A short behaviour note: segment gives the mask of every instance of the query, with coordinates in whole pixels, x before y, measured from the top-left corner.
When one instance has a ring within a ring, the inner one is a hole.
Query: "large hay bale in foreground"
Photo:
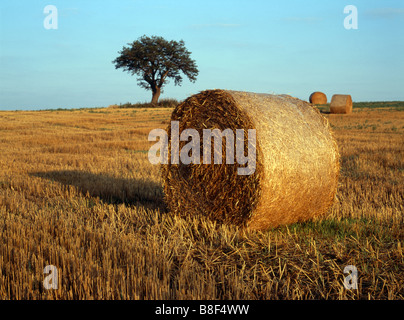
[[[216,220],[245,226],[251,229],[262,230],[284,224],[307,220],[324,214],[332,203],[336,192],[339,169],[339,156],[336,143],[332,136],[328,122],[317,110],[304,101],[285,95],[275,95],[219,90],[207,90],[190,97],[176,107],[172,114],[171,121],[179,121],[179,133],[188,128],[195,128],[202,138],[203,129],[245,129],[245,145],[247,145],[247,129],[256,129],[256,169],[252,175],[238,175],[239,164],[226,164],[224,159],[221,164],[203,164],[201,151],[201,164],[163,164],[162,174],[166,202],[171,212],[186,215],[202,214]],[[168,129],[169,143],[169,159],[171,159],[171,124]],[[179,150],[188,142],[180,141]],[[226,138],[222,140],[224,151]]]
[[[311,94],[309,98],[310,103],[315,104],[326,104],[327,102],[327,97],[324,93],[317,91]]]
[[[352,113],[352,109],[353,105],[351,96],[349,95],[336,94],[332,96],[332,97],[330,105],[330,113],[339,114],[347,114]]]

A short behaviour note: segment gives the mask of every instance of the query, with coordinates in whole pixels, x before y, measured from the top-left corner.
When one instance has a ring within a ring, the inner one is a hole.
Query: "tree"
[[[129,47],[125,47],[118,53],[120,54],[113,62],[115,65],[115,69],[122,68],[133,75],[137,74],[139,77],[137,80],[139,86],[152,91],[152,104],[157,104],[162,88],[168,82],[168,78],[174,79],[175,85],[181,85],[182,79],[181,72],[188,77],[191,82],[195,82],[198,74],[198,70],[195,61],[190,58],[191,53],[185,48],[185,44],[183,40],[178,41],[168,41],[161,37],[154,36],[148,37],[144,35],[132,43],[128,43]]]

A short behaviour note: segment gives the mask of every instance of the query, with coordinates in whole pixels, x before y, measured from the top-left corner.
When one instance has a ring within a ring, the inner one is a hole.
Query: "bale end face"
[[[315,104],[326,104],[327,102],[327,97],[324,93],[320,92],[317,91],[312,93],[309,98],[310,103]]]

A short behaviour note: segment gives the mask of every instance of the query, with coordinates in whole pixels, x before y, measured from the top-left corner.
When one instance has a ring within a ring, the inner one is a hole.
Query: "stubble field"
[[[183,218],[170,214],[164,204],[159,168],[148,163],[147,152],[152,143],[147,141],[148,132],[155,128],[166,128],[172,108],[106,108],[96,109],[0,112],[0,299],[404,299],[404,116],[403,103],[354,104],[354,113],[350,115],[324,114],[329,120],[337,140],[341,157],[341,172],[336,200],[326,216],[318,220],[286,226],[263,232],[244,232],[235,226],[221,225],[200,217]],[[44,289],[44,267],[52,264],[58,269],[58,289]],[[354,265],[358,271],[358,289],[345,289],[343,268],[348,265]]]

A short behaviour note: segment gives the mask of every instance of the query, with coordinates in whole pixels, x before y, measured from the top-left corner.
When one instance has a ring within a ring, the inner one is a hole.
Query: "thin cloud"
[[[381,18],[385,19],[400,18],[404,18],[404,8],[399,8],[386,7],[382,8],[378,8],[367,10],[365,13],[366,16],[373,18]]]
[[[79,9],[74,7],[70,8],[64,8],[58,9],[58,12],[59,16],[64,17],[68,17],[74,15],[79,14]]]

